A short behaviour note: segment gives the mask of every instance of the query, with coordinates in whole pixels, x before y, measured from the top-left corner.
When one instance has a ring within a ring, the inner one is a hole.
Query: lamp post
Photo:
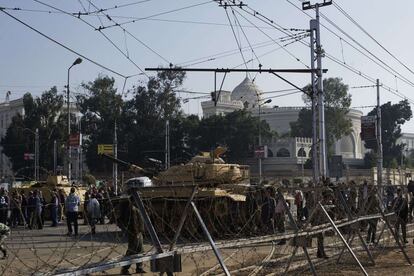
[[[267,100],[260,104],[260,103],[258,104],[259,112],[259,146],[260,151],[261,149],[262,144],[261,133],[261,106],[266,104],[272,102],[272,99],[267,99]],[[261,184],[262,178],[262,158],[263,157],[259,156],[259,184]]]
[[[70,84],[69,86],[70,78],[70,69],[74,66],[81,63],[82,61],[82,59],[78,57],[68,69],[67,72],[67,103],[68,123],[68,168],[67,166],[68,172],[68,179],[70,182],[71,178],[71,149],[70,142],[71,126],[70,121],[71,123],[70,116]]]

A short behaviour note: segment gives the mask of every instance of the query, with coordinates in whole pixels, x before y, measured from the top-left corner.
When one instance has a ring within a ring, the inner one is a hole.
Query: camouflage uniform
[[[10,233],[10,228],[6,225],[2,223],[0,223],[0,252],[1,250],[3,254],[3,258],[6,258],[8,254],[6,248],[4,246],[4,242],[8,235],[9,237]]]
[[[124,256],[129,256],[138,254],[143,252],[143,233],[144,229],[143,220],[138,209],[128,200],[127,202],[126,200],[119,203],[117,210],[117,220],[118,226],[126,232],[128,236],[128,248]],[[128,271],[131,265],[127,265],[122,268],[121,274],[129,274]],[[138,272],[142,271],[142,263],[136,263],[136,271]]]
[[[371,190],[368,196],[367,203],[367,213],[368,215],[372,215],[376,214],[380,212],[380,208],[379,201],[377,197],[376,192],[375,190]],[[378,220],[379,219],[375,218],[374,219],[370,219],[368,222],[368,227],[367,240],[366,238],[367,243],[372,242],[370,243],[375,243],[375,239],[377,228],[377,224]]]

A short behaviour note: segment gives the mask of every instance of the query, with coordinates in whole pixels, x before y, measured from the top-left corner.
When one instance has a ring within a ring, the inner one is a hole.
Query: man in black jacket
[[[397,197],[395,200],[394,207],[394,211],[397,217],[397,219],[395,225],[395,230],[397,238],[399,238],[399,228],[401,224],[402,235],[403,239],[403,243],[408,243],[407,239],[406,238],[406,227],[408,216],[408,204],[407,200],[403,195],[401,188],[397,188]]]

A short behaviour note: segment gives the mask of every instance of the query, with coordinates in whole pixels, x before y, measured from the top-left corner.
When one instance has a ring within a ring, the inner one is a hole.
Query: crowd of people
[[[284,193],[285,197],[288,197],[294,200],[284,200],[281,192],[271,187],[266,187],[261,207],[261,222],[263,230],[266,234],[285,233],[285,219],[287,210],[292,210],[291,204],[294,204],[296,211],[295,221],[299,226],[309,224],[313,226],[328,223],[327,217],[317,205],[319,201],[325,206],[329,216],[333,219],[343,219],[352,216],[380,214],[382,210],[386,213],[392,212],[396,215],[393,217],[394,227],[393,229],[402,245],[408,243],[407,239],[406,228],[407,223],[413,220],[414,202],[414,192],[412,193],[391,185],[384,186],[382,197],[375,186],[365,181],[358,185],[355,181],[347,184],[343,183],[332,184],[325,182],[319,194],[316,189],[312,189],[316,185],[308,184],[306,188],[302,183],[294,192]],[[377,244],[376,235],[378,222],[381,218],[374,218],[366,221],[361,221],[359,225],[359,230],[366,233],[366,244]],[[324,237],[322,233],[316,236],[318,243],[317,257],[321,258],[327,258],[323,245]],[[281,239],[278,244],[285,244],[285,240]]]
[[[12,228],[19,226],[23,226],[32,229],[43,229],[46,221],[50,221],[50,227],[56,227],[66,219],[68,227],[68,235],[78,235],[78,217],[84,217],[84,224],[91,224],[91,234],[96,234],[96,223],[105,224],[105,217],[108,217],[110,223],[114,223],[114,216],[110,209],[108,197],[114,196],[112,189],[105,190],[103,187],[99,189],[92,185],[89,190],[85,192],[83,200],[77,195],[76,188],[72,187],[70,192],[67,196],[63,189],[54,189],[47,192],[51,193],[46,197],[40,189],[34,189],[29,191],[25,190],[14,190],[10,193],[4,188],[0,188],[0,223]],[[83,210],[79,207],[83,204]]]

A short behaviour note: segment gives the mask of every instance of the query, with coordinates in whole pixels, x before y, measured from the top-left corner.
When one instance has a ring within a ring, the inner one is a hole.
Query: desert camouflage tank
[[[11,188],[10,192],[16,191],[19,193],[23,190],[27,197],[29,193],[31,191],[37,190],[41,192],[47,204],[51,202],[52,197],[52,193],[55,189],[57,191],[62,190],[65,196],[69,195],[71,187],[72,187],[68,180],[67,176],[63,175],[49,175],[45,183],[41,181],[37,182],[33,181],[29,183],[15,187]],[[75,186],[76,190],[76,194],[83,200],[85,194],[87,190],[87,187],[79,186]],[[49,215],[50,209],[47,205],[44,210],[46,213],[46,218],[49,218],[50,214]],[[79,213],[83,215],[83,204],[81,204]]]
[[[257,191],[255,187],[250,185],[250,175],[249,166],[225,163],[219,156],[225,152],[224,148],[219,147],[211,154],[204,153],[194,157],[186,164],[172,166],[167,170],[152,177],[152,185],[141,185],[139,191],[147,206],[147,210],[158,232],[165,234],[168,239],[172,237],[181,217],[184,207],[194,188],[197,187],[197,192],[194,200],[211,234],[216,237],[224,238],[229,235],[234,236],[235,233],[242,234],[254,230],[257,224],[257,197],[262,196]],[[189,238],[200,238],[203,233],[191,209],[188,215],[187,221],[182,233]],[[148,175],[146,170],[138,166],[129,164],[129,169],[141,175]],[[108,157],[114,161],[125,165],[127,163]],[[137,188],[135,181],[127,181],[126,184],[132,184]]]

